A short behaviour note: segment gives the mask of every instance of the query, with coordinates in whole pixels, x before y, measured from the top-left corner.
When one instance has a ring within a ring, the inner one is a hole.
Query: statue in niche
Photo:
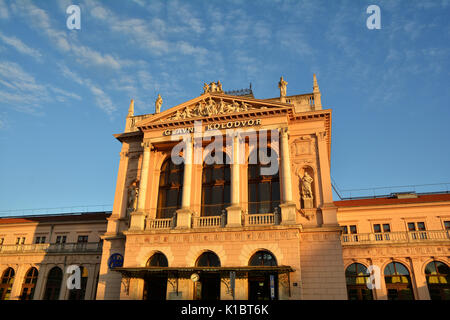
[[[127,208],[129,212],[133,212],[137,210],[137,205],[139,190],[138,188],[134,183],[128,191],[128,199]]]
[[[278,85],[278,86],[280,89],[280,97],[285,97],[287,92],[287,86],[288,82],[286,82],[283,78],[282,76]]]
[[[162,107],[163,100],[160,94],[158,94],[158,96],[155,102],[155,109],[156,113],[160,113],[161,105]]]
[[[313,208],[313,197],[312,186],[313,178],[305,171],[303,178],[301,178],[302,184],[301,192],[304,205],[304,208]]]

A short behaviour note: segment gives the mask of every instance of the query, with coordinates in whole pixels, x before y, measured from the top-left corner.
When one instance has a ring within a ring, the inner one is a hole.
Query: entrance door
[[[201,272],[199,281],[196,282],[194,286],[194,300],[220,300],[220,284],[221,282],[219,273],[211,272]],[[220,259],[215,253],[210,251],[206,251],[200,255],[196,262],[196,267],[220,267]]]
[[[194,294],[195,294],[194,299],[197,300],[220,300],[220,274],[212,273],[206,274],[204,273],[200,275],[200,280],[195,283]]]
[[[144,295],[143,299],[146,300],[166,300],[167,286],[167,277],[161,276],[150,276],[145,279],[144,290]]]
[[[372,290],[368,289],[367,286],[361,285],[347,285],[348,299],[349,300],[373,300]]]
[[[278,300],[278,278],[277,274],[268,274],[263,276],[249,276],[249,300]]]

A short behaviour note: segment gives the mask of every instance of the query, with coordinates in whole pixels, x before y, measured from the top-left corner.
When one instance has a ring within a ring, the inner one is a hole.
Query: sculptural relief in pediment
[[[257,108],[243,101],[235,101],[237,100],[226,101],[222,98],[218,99],[214,99],[211,97],[200,101],[192,106],[188,106],[178,110],[163,121],[168,121],[186,119],[198,117],[207,117],[238,112],[243,112]],[[258,107],[258,109],[262,109],[266,107]]]

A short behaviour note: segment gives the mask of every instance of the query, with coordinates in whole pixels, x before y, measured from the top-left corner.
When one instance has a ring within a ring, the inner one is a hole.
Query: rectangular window
[[[353,241],[357,242],[358,241],[357,230],[357,226],[355,225],[346,225],[348,226],[343,226],[343,234],[345,235],[343,238],[344,242]],[[347,234],[355,234],[354,236],[350,236]]]
[[[57,236],[56,241],[55,243],[59,244],[63,244],[66,243],[66,236]]]
[[[375,240],[377,241],[386,240],[390,240],[390,236],[389,234],[391,230],[390,229],[390,224],[386,224],[374,224],[373,227],[375,235]]]
[[[46,237],[44,236],[38,236],[37,238],[36,236],[35,243],[38,244],[45,243]]]
[[[411,236],[413,240],[420,239],[427,239],[427,235],[426,231],[425,224],[424,222],[409,222],[408,225],[408,231],[413,233],[411,235]]]
[[[17,237],[16,242],[16,244],[24,244],[25,242],[25,237]]]
[[[347,226],[343,226],[343,234],[348,234],[348,227]]]
[[[3,245],[4,241],[4,238],[0,238],[0,246]]]
[[[86,235],[80,235],[79,237],[78,235],[78,239],[77,242],[80,243],[87,243],[88,241],[88,236]]]

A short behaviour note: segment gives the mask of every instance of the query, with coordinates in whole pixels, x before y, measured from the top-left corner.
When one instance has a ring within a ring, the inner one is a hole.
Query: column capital
[[[129,157],[129,152],[127,151],[123,151],[119,153],[120,159],[123,160],[128,157]]]
[[[141,146],[145,149],[151,149],[152,145],[149,141],[143,141],[141,144]]]
[[[278,130],[282,136],[282,137],[286,136],[289,137],[289,128],[287,127],[280,127],[282,128],[278,128]]]
[[[321,132],[316,132],[316,134],[320,141],[326,140],[325,139],[327,135],[327,132],[325,131],[319,131]]]

